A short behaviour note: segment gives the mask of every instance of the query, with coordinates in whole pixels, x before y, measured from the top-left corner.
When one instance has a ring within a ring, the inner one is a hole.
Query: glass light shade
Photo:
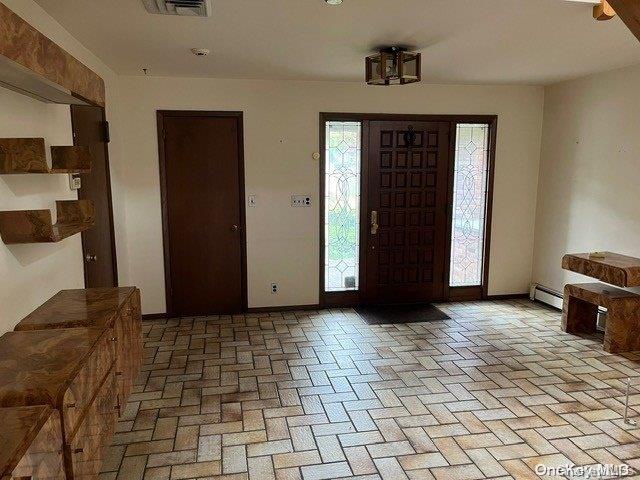
[[[366,82],[370,85],[402,85],[421,81],[421,54],[417,53],[407,52],[397,48],[392,48],[383,50],[376,54],[366,58]]]

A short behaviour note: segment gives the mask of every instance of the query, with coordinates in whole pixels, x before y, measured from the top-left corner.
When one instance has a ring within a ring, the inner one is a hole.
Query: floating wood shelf
[[[10,138],[8,139],[0,139],[0,174],[23,174],[28,173],[51,174],[86,173],[91,170],[91,152],[89,147],[75,146],[51,146],[52,168],[48,167],[46,158],[44,138]]]
[[[95,208],[92,200],[73,200],[69,201],[56,201],[57,222],[53,224],[51,210],[30,210],[4,211],[0,212],[0,236],[5,244],[50,243],[58,242],[68,237],[91,228],[95,223]]]

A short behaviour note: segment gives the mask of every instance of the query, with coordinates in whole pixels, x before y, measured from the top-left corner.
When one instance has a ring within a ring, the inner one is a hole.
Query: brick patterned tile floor
[[[452,320],[425,323],[369,326],[352,310],[329,310],[145,321],[144,367],[117,431],[100,480],[257,479],[424,479],[537,478],[535,466],[626,464],[640,472],[640,429],[626,426],[622,419],[626,377],[635,377],[640,387],[640,354],[612,355],[602,351],[599,338],[574,336],[560,332],[560,313],[525,301],[439,304]],[[640,388],[631,397],[631,415],[640,413]]]

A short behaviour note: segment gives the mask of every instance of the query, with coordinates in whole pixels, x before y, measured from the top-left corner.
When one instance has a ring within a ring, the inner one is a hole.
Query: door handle
[[[371,235],[376,235],[378,231],[379,226],[378,223],[378,212],[374,210],[372,211],[371,212]]]
[[[231,229],[234,233],[235,232],[239,230],[239,226],[234,224],[235,225],[232,225]]]
[[[86,254],[85,258],[86,262],[96,262],[97,258],[97,255]]]

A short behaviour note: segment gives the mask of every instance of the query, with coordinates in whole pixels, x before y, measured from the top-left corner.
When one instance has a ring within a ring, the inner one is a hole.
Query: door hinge
[[[109,122],[107,121],[103,121],[102,124],[103,135],[103,139],[104,143],[109,143],[110,141],[110,135]]]

